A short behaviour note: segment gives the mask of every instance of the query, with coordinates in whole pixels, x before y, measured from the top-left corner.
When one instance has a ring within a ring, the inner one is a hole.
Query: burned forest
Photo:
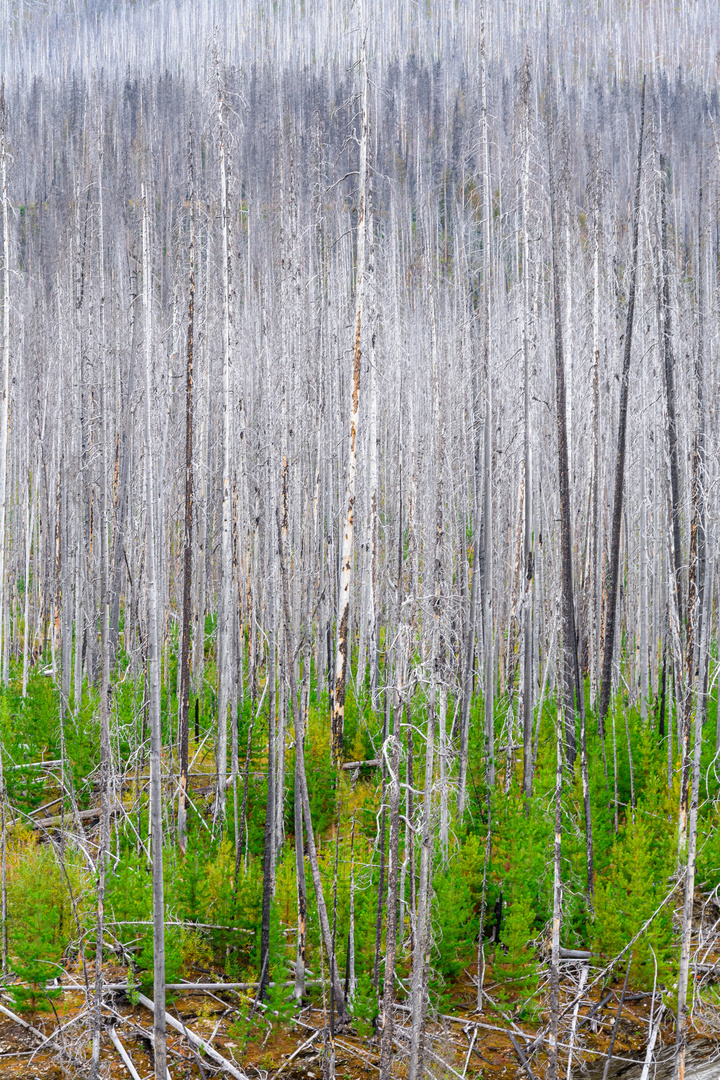
[[[335,0],[2,0],[0,23],[0,1076],[16,1078],[310,1080],[713,1080],[720,1070],[720,17],[713,0]]]

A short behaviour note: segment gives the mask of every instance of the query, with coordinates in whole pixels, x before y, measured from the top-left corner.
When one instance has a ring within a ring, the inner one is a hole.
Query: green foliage
[[[207,872],[207,854],[201,850],[199,844],[193,843],[185,856],[178,859],[169,884],[169,899],[181,919],[188,922],[204,922],[208,911],[209,901],[209,886]]]
[[[431,987],[438,999],[439,1006],[446,1009],[450,1004],[445,989],[460,975],[464,967],[470,962],[477,949],[478,917],[474,910],[474,896],[468,878],[466,865],[461,856],[456,856],[443,871],[435,875],[435,901],[433,905],[434,921],[434,933],[436,945],[433,963],[435,977],[431,982]]]
[[[308,791],[314,829],[321,835],[327,830],[336,817],[337,810],[336,773],[331,757],[329,739],[329,723],[327,714],[322,714],[311,705],[309,712],[309,732],[305,742],[305,756]]]
[[[496,953],[494,969],[495,979],[501,981],[502,985],[496,992],[498,998],[501,1002],[509,1000],[510,994],[517,995],[526,1002],[533,997],[537,990],[538,980],[538,970],[532,946],[535,923],[535,914],[529,894],[529,890],[519,888],[516,895],[510,900],[503,928],[503,942],[506,950],[498,949]],[[523,1008],[522,1015],[527,1011]]]
[[[621,829],[612,849],[612,856],[607,873],[598,878],[595,897],[596,917],[593,946],[607,957],[615,956],[640,929],[667,896],[674,860],[675,833],[660,819],[648,818],[636,811],[635,824],[631,821]],[[653,950],[657,959],[659,981],[669,984],[674,976],[676,946],[672,922],[672,902],[664,906],[635,945],[631,975],[632,982],[646,988],[652,986],[654,974]]]
[[[60,960],[70,938],[76,936],[70,893],[52,848],[36,846],[34,840],[26,838],[19,850],[11,854],[8,879],[9,952],[12,968],[25,985],[13,985],[11,992],[16,1007],[22,1011],[42,1011],[50,1008],[50,1002],[59,992],[46,987],[47,981],[61,973]],[[71,860],[66,867],[76,896],[82,885],[82,872]]]
[[[247,873],[241,868],[236,890],[233,883],[235,858],[233,846],[225,839],[218,849],[214,858],[209,859],[206,867],[207,879],[207,907],[204,921],[227,929],[213,929],[207,934],[217,960],[223,963],[229,976],[239,974],[252,962],[261,916],[262,892],[262,874],[259,862],[252,856],[249,860]]]
[[[273,1027],[279,1027],[286,1023],[294,1016],[295,1006],[291,988],[285,984],[291,977],[291,971],[288,961],[288,950],[282,930],[277,904],[273,902],[270,909],[269,944],[269,981],[273,984],[267,988],[265,1001],[267,1006],[267,1012]]]
[[[360,970],[351,1005],[351,1010],[353,1018],[353,1025],[358,1035],[362,1037],[369,1037],[373,1034],[374,1026],[378,1013],[378,1002],[370,973],[372,969],[363,968]]]
[[[165,979],[168,984],[178,982],[184,966],[184,935],[182,927],[172,924],[166,925],[164,946],[165,958]],[[154,944],[152,927],[146,927],[142,939],[142,946],[137,962],[140,988],[145,993],[151,992],[153,985]]]

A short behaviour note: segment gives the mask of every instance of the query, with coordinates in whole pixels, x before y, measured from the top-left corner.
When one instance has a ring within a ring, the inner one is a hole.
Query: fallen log
[[[304,1042],[284,1061],[282,1063],[274,1075],[274,1080],[275,1080],[280,1073],[285,1068],[307,1048],[311,1045],[316,1038],[323,1033],[323,1029],[318,1029]]]
[[[65,820],[70,821],[78,820],[81,822],[98,820],[101,812],[100,806],[81,811],[74,815],[70,810],[65,816]],[[59,814],[51,817],[40,819],[34,819],[28,822],[37,828],[45,829],[58,828],[61,824],[62,818]],[[110,807],[110,812],[111,816],[118,813],[120,809],[118,806]]]
[[[110,1037],[133,1080],[141,1080],[140,1076],[135,1068],[133,1063],[113,1026],[109,1026],[108,1031]]]
[[[258,988],[259,982],[240,982],[236,983],[228,982],[190,982],[184,983],[166,984],[165,989],[174,993],[184,991],[190,992],[205,991],[245,990],[253,990]],[[104,989],[111,992],[124,992],[133,991],[137,988],[127,983],[106,984]],[[320,980],[306,981],[306,985],[320,985]],[[290,987],[294,986],[293,980],[288,980],[283,985]],[[273,989],[276,984],[271,981],[265,985]]]
[[[211,1059],[237,1080],[248,1080],[247,1076],[205,1041],[172,1016],[168,1011],[165,1015],[166,1024],[186,1037],[191,1044]],[[154,1002],[138,992],[138,1002],[154,1013]]]
[[[50,1040],[41,1031],[33,1026],[16,1014],[0,1003],[0,1012],[7,1017],[30,1032],[44,1042]]]

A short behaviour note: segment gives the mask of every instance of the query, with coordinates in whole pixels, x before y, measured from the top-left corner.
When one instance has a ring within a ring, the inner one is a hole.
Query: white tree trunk
[[[167,1062],[165,1011],[165,953],[164,930],[163,853],[161,751],[161,689],[156,566],[154,447],[152,416],[152,379],[153,365],[150,227],[146,190],[144,181],[141,186],[143,213],[143,301],[145,336],[145,405],[144,456],[146,515],[146,544],[148,628],[149,705],[151,734],[150,787],[150,806],[152,854],[153,902],[154,1002],[154,1037],[155,1075],[158,1080],[166,1080]]]
[[[366,265],[366,193],[368,142],[368,79],[364,37],[361,46],[360,66],[361,88],[361,128],[359,174],[355,302],[355,332],[346,495],[346,511],[341,556],[336,633],[337,638],[331,738],[333,756],[336,762],[340,761],[343,749],[345,695],[352,648],[352,636],[349,621],[354,549],[354,527],[356,472],[356,443],[359,408],[364,284]]]

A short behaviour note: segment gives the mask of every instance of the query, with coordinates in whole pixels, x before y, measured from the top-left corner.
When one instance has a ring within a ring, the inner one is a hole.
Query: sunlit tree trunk
[[[352,639],[350,624],[350,595],[353,573],[356,470],[356,444],[360,394],[361,354],[361,338],[363,322],[363,306],[366,264],[366,199],[368,144],[368,78],[364,36],[360,56],[361,96],[361,119],[357,227],[357,243],[355,289],[355,331],[346,494],[346,507],[342,544],[336,632],[337,641],[332,709],[331,738],[333,756],[336,762],[340,761],[343,749],[344,715],[346,686],[351,655]]]

